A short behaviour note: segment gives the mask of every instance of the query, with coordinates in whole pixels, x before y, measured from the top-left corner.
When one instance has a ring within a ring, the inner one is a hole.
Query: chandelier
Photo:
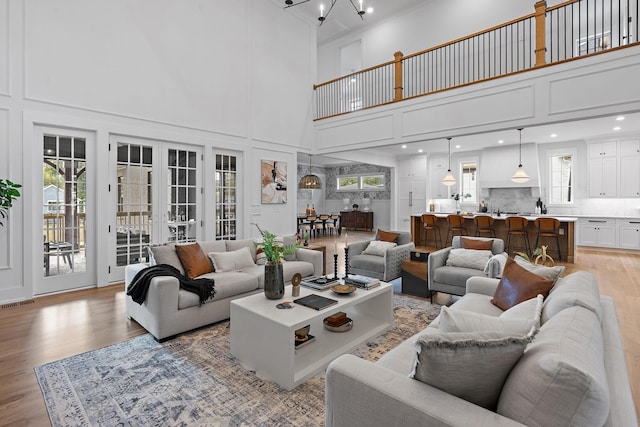
[[[312,173],[311,168],[311,155],[309,155],[309,173],[301,178],[299,182],[299,189],[322,189],[322,184],[321,179],[316,175]]]
[[[320,3],[320,14],[318,18],[320,25],[322,25],[332,10],[338,0],[329,0],[331,3],[328,9],[325,14],[325,8],[324,4]],[[364,20],[364,16],[367,12],[364,8],[363,4],[363,0],[358,0],[359,6],[355,5],[354,0],[349,0],[357,14],[359,15],[362,20]],[[297,2],[293,0],[285,0],[285,9],[291,7],[306,3],[311,0],[301,0]]]

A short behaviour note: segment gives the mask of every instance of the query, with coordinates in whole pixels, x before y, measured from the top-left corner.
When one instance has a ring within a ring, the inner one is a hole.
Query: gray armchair
[[[389,281],[401,276],[401,271],[402,261],[410,258],[410,251],[415,250],[415,246],[411,239],[411,235],[409,232],[391,231],[400,235],[396,239],[397,246],[386,250],[383,256],[363,254],[370,241],[359,242],[348,245],[349,253],[349,273],[362,275],[379,279],[383,281]],[[378,233],[374,240],[379,240]]]
[[[428,260],[428,286],[430,293],[439,292],[462,296],[466,291],[466,282],[468,278],[475,276],[489,277],[494,278],[501,274],[500,262],[492,260],[487,264],[487,274],[484,269],[478,269],[465,267],[446,265],[451,249],[462,248],[461,236],[454,236],[452,242],[452,246],[430,253]],[[470,237],[464,236],[467,239],[487,241],[493,240],[491,251],[493,255],[504,253],[504,243],[503,239],[491,238]]]

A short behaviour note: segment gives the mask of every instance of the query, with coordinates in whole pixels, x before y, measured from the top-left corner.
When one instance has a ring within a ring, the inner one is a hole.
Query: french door
[[[40,156],[34,156],[35,177],[33,191],[36,209],[34,213],[33,258],[34,295],[38,295],[95,285],[97,281],[95,253],[96,244],[95,221],[95,156],[94,152],[95,137],[94,133],[38,126],[35,130],[37,152]]]
[[[114,221],[110,229],[110,237],[112,250],[109,272],[109,281],[122,280],[124,276],[124,267],[129,264],[148,261],[148,245],[170,242],[185,242],[194,241],[199,237],[202,224],[201,202],[202,160],[202,148],[187,145],[135,138],[116,136],[111,136],[111,150],[115,156],[115,182],[111,189],[115,208]]]

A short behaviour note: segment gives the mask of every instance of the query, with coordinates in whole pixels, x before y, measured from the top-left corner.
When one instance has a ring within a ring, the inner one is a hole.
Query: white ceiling
[[[347,33],[361,31],[366,28],[375,25],[396,15],[404,13],[419,5],[423,5],[428,0],[363,0],[363,9],[372,7],[374,11],[370,14],[366,14],[361,18],[357,13],[353,5],[359,8],[359,0],[336,0],[333,9],[322,24],[318,28],[317,37],[318,45],[339,37]],[[319,24],[320,5],[323,4],[325,8],[325,16],[333,0],[293,0],[295,5],[286,9],[288,11],[301,14],[307,18],[315,21]],[[280,4],[285,7],[285,0],[279,0]]]

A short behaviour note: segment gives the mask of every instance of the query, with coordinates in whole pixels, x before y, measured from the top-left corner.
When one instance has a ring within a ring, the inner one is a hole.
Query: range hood
[[[487,148],[482,151],[479,169],[479,183],[482,190],[494,188],[530,188],[539,190],[540,186],[540,176],[538,160],[537,144],[533,143],[522,144],[522,164],[524,169],[531,178],[528,182],[521,184],[514,183],[511,179],[518,166],[519,156],[519,146],[515,145],[500,147]]]

